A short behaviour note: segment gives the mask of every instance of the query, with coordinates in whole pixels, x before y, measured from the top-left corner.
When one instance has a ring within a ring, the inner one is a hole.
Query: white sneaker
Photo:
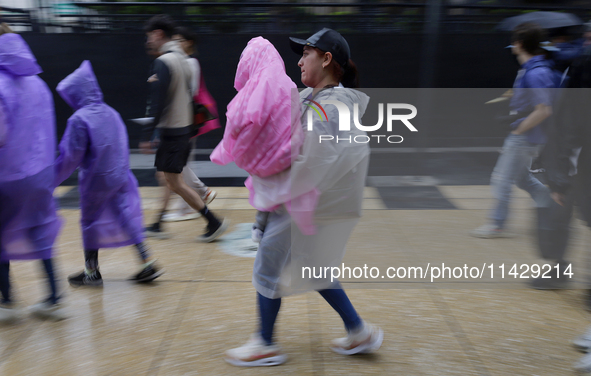
[[[375,352],[380,348],[383,341],[383,332],[380,328],[364,322],[362,328],[353,333],[348,333],[347,337],[339,338],[332,341],[331,349],[337,353],[344,355],[351,355],[361,353],[370,353]]]
[[[173,222],[190,220],[195,219],[201,217],[201,214],[195,211],[184,212],[184,211],[179,210],[174,212],[165,214],[162,218],[162,221],[167,222]]]
[[[0,324],[10,324],[14,323],[22,318],[22,312],[13,304],[7,305],[9,304],[0,304]]]
[[[283,353],[279,347],[275,345],[267,346],[259,334],[254,334],[245,345],[226,351],[226,355],[225,360],[232,365],[245,367],[268,366],[273,366],[282,364],[287,360],[287,356]]]
[[[573,346],[582,352],[588,352],[591,348],[591,327],[589,327],[586,332],[582,335],[576,338],[573,342]]]
[[[205,195],[202,199],[205,204],[208,205],[216,198],[217,194],[216,190],[208,189],[207,193]]]
[[[260,243],[262,239],[263,235],[263,231],[255,227],[253,227],[251,233],[251,237],[253,242],[258,243]]]
[[[584,372],[586,373],[591,372],[591,354],[587,354],[578,360],[573,366],[576,371],[580,372]]]
[[[53,321],[60,321],[66,319],[67,317],[64,312],[63,305],[59,303],[53,304],[47,300],[36,304],[30,307],[30,313],[34,316],[39,318],[46,319]]]
[[[500,228],[495,225],[491,224],[485,224],[470,232],[471,236],[479,238],[487,238],[485,239],[494,238],[503,238],[512,237],[513,235],[506,230]]]

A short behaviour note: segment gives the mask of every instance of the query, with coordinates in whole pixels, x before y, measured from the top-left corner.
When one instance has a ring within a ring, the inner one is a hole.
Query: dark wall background
[[[437,58],[430,62],[421,61],[422,35],[365,35],[345,35],[351,47],[353,58],[359,68],[362,88],[417,88],[423,71],[430,66],[435,71],[433,87],[444,88],[506,88],[511,87],[518,65],[506,47],[510,38],[506,34],[476,35],[439,35]],[[144,36],[136,34],[32,34],[23,34],[44,71],[41,76],[54,93],[58,130],[61,137],[72,111],[56,93],[55,88],[60,81],[79,66],[83,60],[91,60],[106,102],[118,111],[127,124],[131,148],[137,147],[140,131],[139,127],[127,119],[144,116],[146,97],[146,80],[148,76],[150,61],[144,50]],[[249,40],[258,35],[207,35],[202,37],[199,47],[199,58],[208,89],[217,101],[220,114],[225,114],[226,106],[235,94],[233,84],[235,71],[241,52]],[[284,59],[288,75],[300,86],[298,58],[289,48],[288,35],[269,35],[268,39],[274,44]],[[501,140],[506,134],[506,130],[499,127],[498,131],[482,132],[482,140],[466,139],[466,146],[489,145],[491,138]],[[216,130],[200,138],[198,147],[213,148],[221,138],[223,130]],[[458,125],[445,136],[460,141],[465,129]],[[434,142],[424,141],[424,146],[444,146],[440,135]],[[424,136],[432,133],[425,129]]]

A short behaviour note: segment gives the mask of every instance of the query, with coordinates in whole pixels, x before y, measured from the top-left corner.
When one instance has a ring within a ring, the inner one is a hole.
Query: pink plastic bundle
[[[280,172],[290,167],[292,160],[296,157],[303,142],[303,132],[299,125],[299,117],[295,123],[292,117],[292,90],[297,87],[286,74],[283,60],[272,44],[261,36],[251,40],[243,52],[238,66],[234,86],[238,93],[228,105],[226,127],[223,139],[211,155],[211,160],[215,163],[224,165],[234,161],[237,166],[258,177],[266,177]]]
[[[300,104],[295,83],[287,76],[282,58],[272,44],[261,36],[251,40],[243,52],[238,66],[234,85],[238,93],[228,106],[226,127],[223,139],[211,155],[211,160],[217,164],[224,165],[234,161],[236,165],[251,174],[245,184],[250,192],[250,204],[258,210],[271,211],[284,203],[292,215],[293,220],[304,234],[315,234],[313,218],[319,194],[316,189],[296,197],[290,197],[291,184],[289,172],[292,163],[298,156],[304,140],[304,135],[300,121]],[[258,184],[253,184],[253,177],[257,180]]]

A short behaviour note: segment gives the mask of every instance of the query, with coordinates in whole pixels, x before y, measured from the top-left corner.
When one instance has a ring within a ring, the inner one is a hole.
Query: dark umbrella
[[[581,25],[584,23],[577,16],[569,13],[553,12],[546,12],[541,11],[537,12],[533,12],[508,18],[502,21],[496,29],[507,31],[512,31],[519,25],[526,22],[534,23],[544,29],[550,29]]]

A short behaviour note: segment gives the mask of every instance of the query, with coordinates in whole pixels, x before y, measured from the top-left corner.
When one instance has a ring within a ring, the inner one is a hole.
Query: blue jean
[[[533,160],[539,153],[542,145],[533,144],[528,142],[526,136],[510,134],[505,140],[502,151],[491,176],[491,186],[493,195],[496,200],[495,205],[490,214],[490,218],[499,228],[503,228],[508,216],[512,190],[514,184],[529,193],[536,203],[536,207],[541,208],[549,206],[551,199],[549,189],[530,173],[529,169]]]

